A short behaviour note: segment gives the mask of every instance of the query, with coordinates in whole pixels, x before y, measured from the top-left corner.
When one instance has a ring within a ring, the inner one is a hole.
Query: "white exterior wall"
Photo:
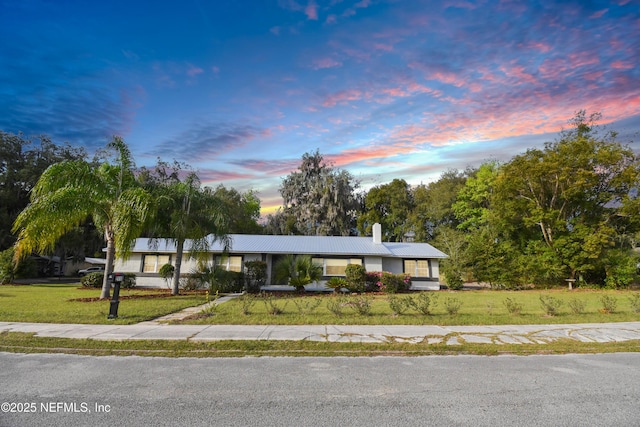
[[[403,273],[403,260],[398,258],[384,258],[382,261],[382,267],[383,267],[382,271],[390,272],[395,274],[399,274]]]
[[[383,261],[381,257],[364,257],[364,266],[367,272],[382,271],[383,271]]]
[[[142,264],[142,254],[133,254],[126,260],[116,259],[114,263],[114,272],[136,273],[136,274],[140,273],[141,268]]]
[[[431,262],[431,277],[436,278],[439,280],[439,260],[437,259],[432,259]]]

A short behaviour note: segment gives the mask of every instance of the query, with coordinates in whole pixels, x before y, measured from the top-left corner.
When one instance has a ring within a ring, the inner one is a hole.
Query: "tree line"
[[[304,154],[299,168],[283,179],[279,189],[284,205],[260,224],[260,201],[255,191],[240,193],[233,189],[203,187],[196,173],[184,164],[159,162],[154,168],[136,168],[127,145],[117,136],[91,161],[83,149],[55,145],[45,136],[35,143],[20,136],[0,132],[0,250],[16,249],[18,258],[33,251],[79,256],[97,252],[106,242],[108,258],[126,255],[134,238],[142,236],[172,240],[178,248],[177,271],[181,262],[181,249],[187,239],[194,241],[191,256],[205,252],[213,237],[226,242],[227,234],[370,235],[372,224],[381,222],[385,241],[429,242],[449,255],[441,269],[450,287],[459,286],[464,279],[488,282],[493,286],[514,288],[534,284],[586,283],[622,288],[636,279],[638,259],[635,250],[640,231],[638,188],[640,161],[631,148],[617,141],[617,134],[598,125],[599,114],[588,116],[581,110],[556,140],[518,155],[507,162],[487,161],[476,168],[445,171],[436,182],[412,187],[403,178],[362,191],[358,179],[326,162],[319,151]],[[177,274],[172,287],[177,294]],[[106,283],[102,292],[108,294]]]

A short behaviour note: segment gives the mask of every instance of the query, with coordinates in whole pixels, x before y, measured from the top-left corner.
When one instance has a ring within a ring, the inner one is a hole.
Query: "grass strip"
[[[625,352],[640,352],[640,340],[605,343],[587,343],[566,339],[561,339],[545,344],[491,344],[463,343],[457,345],[417,343],[345,343],[302,341],[242,341],[232,340],[209,342],[198,342],[183,340],[170,341],[162,340],[108,341],[99,340],[38,337],[31,333],[4,332],[0,334],[0,351],[18,353],[57,353],[99,356],[189,357],[205,358],[224,357],[333,357],[337,356],[356,357],[389,356],[469,355],[479,355],[490,356],[510,354],[515,355],[554,354],[583,354]]]

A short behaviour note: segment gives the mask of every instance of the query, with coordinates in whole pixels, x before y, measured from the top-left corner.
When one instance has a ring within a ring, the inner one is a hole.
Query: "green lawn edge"
[[[231,340],[201,342],[185,340],[155,340],[109,341],[82,339],[39,337],[32,333],[2,332],[0,336],[0,351],[4,352],[30,354],[35,353],[51,353],[96,356],[131,356],[180,358],[255,357],[354,357],[399,356],[407,357],[449,355],[476,355],[483,356],[516,355],[590,354],[624,352],[640,352],[640,339],[621,342],[588,343],[566,339],[561,339],[545,344],[494,344],[462,343],[453,345],[441,343],[436,344],[418,343],[344,343],[305,341]]]

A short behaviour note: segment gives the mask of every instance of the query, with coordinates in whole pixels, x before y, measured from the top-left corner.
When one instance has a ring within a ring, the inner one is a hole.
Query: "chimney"
[[[376,244],[380,244],[382,243],[382,239],[381,224],[377,223],[375,223],[372,228],[373,234],[373,243]]]

